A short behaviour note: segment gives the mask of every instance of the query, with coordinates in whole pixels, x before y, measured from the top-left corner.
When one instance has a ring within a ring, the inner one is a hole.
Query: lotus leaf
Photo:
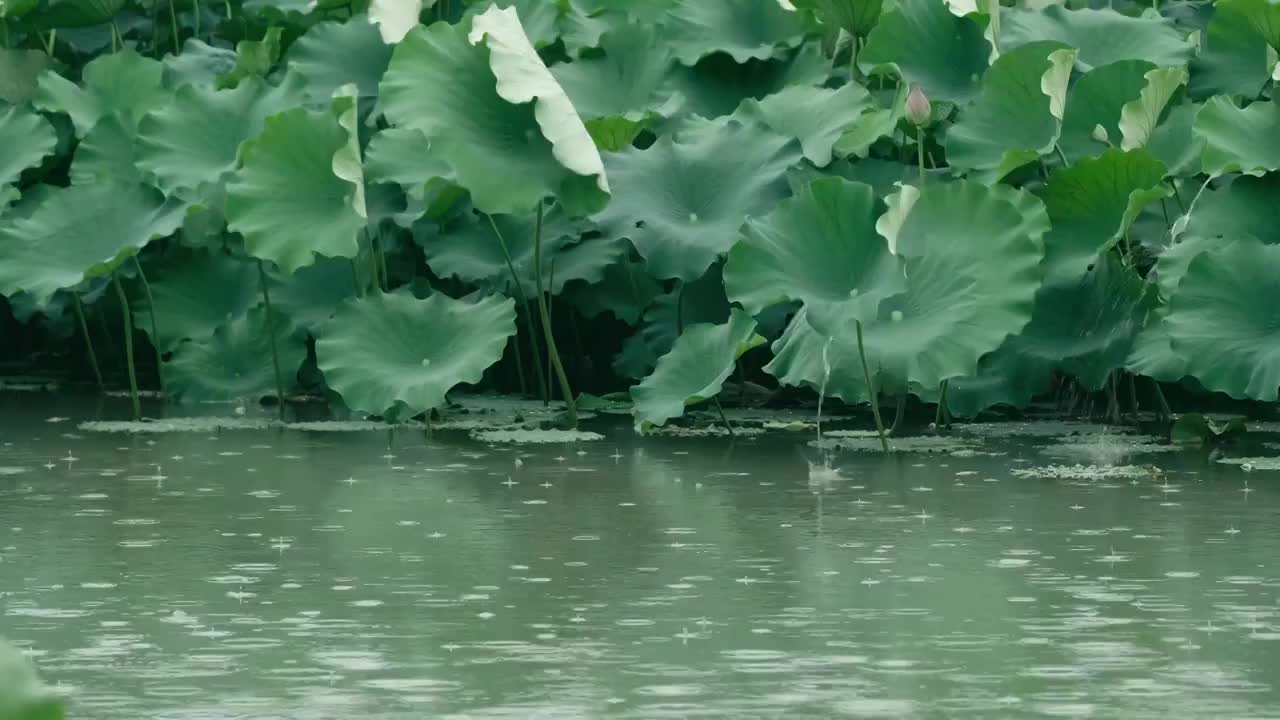
[[[847,403],[864,402],[867,397],[863,371],[854,345],[852,354],[844,351],[848,349],[845,345],[837,346],[835,340],[818,333],[809,322],[806,309],[802,308],[793,318],[779,339],[772,344],[773,359],[764,367],[765,371],[776,377],[778,382],[785,386],[808,387],[817,392],[824,392],[826,397],[836,397]]]
[[[948,380],[946,399],[948,411],[955,417],[973,417],[986,410],[1000,405],[1018,408],[1026,407],[1035,398],[1047,392],[1052,386],[1053,365],[1019,353],[1015,346],[1017,339],[1016,335],[995,351],[984,356],[979,362],[976,375]],[[921,395],[936,403],[938,392],[922,387]]]
[[[1166,165],[1169,176],[1184,177],[1202,173],[1203,139],[1193,133],[1194,120],[1202,106],[1187,102],[1168,108],[1166,115],[1155,128],[1146,147],[1152,155]]]
[[[670,351],[659,360],[653,373],[631,389],[637,430],[643,431],[682,415],[686,406],[714,398],[720,391],[724,382],[734,370],[736,360],[748,350],[766,342],[755,332],[756,322],[742,310],[733,310],[727,323],[721,325],[699,324],[688,326],[675,341]]]
[[[825,84],[830,74],[831,65],[818,42],[806,42],[796,50],[781,57],[766,61],[752,60],[740,64],[727,54],[719,53],[707,56],[693,67],[679,66],[674,77],[674,87],[683,99],[682,112],[707,118],[715,118],[733,113],[746,98],[760,99],[795,85],[817,86]]]
[[[880,301],[886,296],[906,289],[900,258],[890,253],[884,240],[876,232],[877,204],[871,187],[839,178],[823,178],[799,189],[796,195],[780,203],[771,214],[747,221],[739,241],[730,252],[724,274],[727,295],[754,315],[775,304],[787,301],[802,301],[811,313],[874,319]]]
[[[935,0],[900,0],[895,7],[884,14],[867,39],[866,46],[859,59],[861,65],[873,67],[884,65],[893,66],[906,81],[919,85],[931,100],[967,101],[978,93],[980,80],[987,67],[990,45],[984,38],[982,28],[970,17],[957,17],[950,12],[945,3]]]
[[[376,26],[384,43],[393,44],[403,39],[406,34],[419,24],[419,16],[425,6],[432,6],[436,0],[401,0],[370,0],[368,11],[368,21]]]
[[[334,156],[348,146],[348,134],[332,114],[298,108],[267,117],[263,132],[243,147],[244,164],[228,184],[225,211],[229,228],[244,235],[246,252],[256,257],[273,262],[289,273],[314,261],[316,255],[331,257],[355,257],[359,250],[358,235],[366,223],[353,205],[357,187],[333,173]]]
[[[82,185],[103,182],[130,184],[143,183],[145,178],[136,165],[136,135],[132,128],[125,126],[114,114],[105,117],[87,134],[77,147],[69,173],[72,185]]]
[[[745,120],[756,119],[780,134],[799,140],[805,157],[816,166],[824,167],[832,161],[833,147],[858,120],[863,113],[875,105],[869,91],[854,83],[848,83],[836,89],[799,85],[786,88],[761,100],[746,99],[733,116]]]
[[[275,312],[274,327],[268,325],[266,308],[256,307],[222,325],[206,338],[184,342],[175,349],[171,360],[166,363],[166,375],[170,392],[183,401],[229,401],[245,399],[256,400],[264,396],[275,394],[275,376],[272,360],[272,332],[276,337],[276,350],[287,390],[306,356],[305,344],[293,337],[288,319]]]
[[[660,285],[643,270],[642,264],[628,258],[605,267],[600,281],[594,283],[572,282],[565,286],[566,297],[584,317],[592,318],[609,311],[617,319],[629,324],[637,324],[644,311],[661,291]]]
[[[677,56],[682,63],[692,66],[705,56],[719,52],[727,54],[737,63],[743,63],[750,59],[763,60],[772,59],[780,48],[792,48],[800,45],[806,30],[803,17],[794,12],[788,12],[775,2],[761,2],[757,0],[676,0],[668,16],[666,29]]]
[[[44,52],[36,50],[0,49],[0,100],[15,104],[27,102],[34,98],[38,89],[38,79],[49,65],[49,56]]]
[[[364,174],[369,183],[395,183],[402,186],[410,201],[411,210],[403,224],[410,224],[424,214],[431,219],[441,218],[466,194],[453,180],[453,169],[432,150],[431,143],[420,130],[405,128],[389,128],[374,135],[365,149]]]
[[[1100,155],[1108,146],[1121,144],[1122,136],[1119,124],[1122,108],[1128,103],[1138,98],[1146,84],[1145,74],[1155,68],[1151,63],[1141,60],[1123,60],[1094,69],[1079,78],[1069,90],[1059,145],[1070,162],[1074,163],[1085,157]],[[1100,141],[1094,137],[1096,127],[1101,127],[1106,140]]]
[[[1275,401],[1280,387],[1280,324],[1276,321],[1275,298],[1280,296],[1280,276],[1274,269],[1280,265],[1280,246],[1264,244],[1254,239],[1243,239],[1217,249],[1204,252],[1192,260],[1171,299],[1165,324],[1175,352],[1186,359],[1188,372],[1199,380],[1206,388],[1238,398]]]
[[[1102,252],[1125,237],[1138,213],[1149,204],[1169,195],[1170,191],[1162,184],[1166,167],[1143,150],[1123,151],[1111,148],[1097,158],[1084,158],[1074,165],[1056,172],[1045,189],[1043,199],[1054,228],[1045,237],[1046,251],[1045,266],[1046,284],[1055,285],[1082,277]]]
[[[336,308],[343,302],[357,293],[350,263],[344,259],[320,258],[313,264],[300,269],[293,274],[269,273],[271,280],[270,291],[273,308],[291,320],[298,330],[315,335],[320,327],[331,318]]]
[[[169,193],[181,194],[185,191],[193,191],[208,183],[221,184],[237,168],[242,144],[263,132],[266,117],[295,106],[301,98],[296,80],[288,79],[280,87],[272,87],[255,78],[249,78],[230,90],[217,90],[207,85],[185,85],[176,92],[174,101],[148,114],[138,125],[138,165],[153,175],[159,187]]]
[[[631,125],[639,125],[651,116],[671,117],[684,100],[673,88],[673,72],[676,66],[674,54],[656,26],[625,25],[607,33],[599,40],[603,55],[582,58],[553,66],[551,71],[586,122],[588,129],[602,120],[626,121]]]
[[[213,85],[218,77],[229,72],[235,67],[236,53],[229,49],[210,45],[196,38],[191,38],[186,41],[180,54],[167,56],[163,59],[165,84],[169,87],[180,88],[184,84],[199,85]]]
[[[262,40],[242,40],[236,43],[236,61],[230,71],[216,77],[215,86],[220,89],[234,88],[242,81],[249,78],[266,78],[280,58],[283,42],[283,27],[269,27],[265,32]]]
[[[1229,97],[1217,96],[1206,102],[1195,118],[1193,132],[1204,140],[1205,146],[1202,159],[1203,171],[1215,177],[1230,172],[1240,172],[1257,176],[1280,168],[1280,145],[1274,141],[1280,134],[1280,106],[1274,101],[1255,102],[1241,109]]]
[[[126,5],[126,0],[45,0],[28,19],[44,27],[53,28],[72,28],[98,25],[109,21]]]
[[[1185,65],[1196,49],[1171,20],[1156,16],[1131,17],[1109,9],[1067,9],[1061,5],[1051,4],[1041,10],[1029,8],[1010,8],[1003,12],[1000,47],[1005,52],[1030,42],[1053,40],[1077,49],[1076,67],[1084,72],[1123,60],[1144,60],[1159,66],[1177,67]]]
[[[607,168],[616,190],[615,199],[598,219],[609,234],[630,237],[653,276],[691,281],[703,275],[707,268],[734,244],[739,227],[748,216],[763,214],[787,193],[786,170],[800,159],[799,144],[760,125],[722,118],[709,127],[683,134],[665,135],[647,150],[633,149],[609,155]]]
[[[234,258],[219,250],[198,248],[172,250],[159,266],[149,268],[148,275],[156,278],[150,282],[155,312],[155,326],[160,333],[160,338],[151,338],[152,343],[163,352],[169,352],[185,339],[204,341],[219,327],[244,314],[259,302],[258,274],[252,264]],[[152,326],[150,303],[138,303],[133,306],[135,326],[150,334]],[[349,284],[350,271],[344,267]]]
[[[832,25],[856,37],[866,37],[881,16],[883,0],[791,0],[794,8],[812,10],[823,23]]]
[[[85,66],[81,85],[77,85],[50,70],[45,71],[40,77],[38,90],[33,102],[37,108],[51,112],[63,112],[70,116],[78,135],[84,137],[104,116],[115,114],[126,128],[133,132],[142,117],[149,111],[162,106],[170,100],[170,92],[163,87],[163,65],[157,61],[143,57],[132,50],[125,50],[118,53],[102,56],[91,61]]]
[[[11,186],[16,183],[23,171],[38,164],[55,149],[57,139],[54,130],[44,118],[21,107],[0,105],[0,147],[9,148],[0,158],[0,212],[13,199],[17,197],[17,190]]]
[[[1186,68],[1177,68],[1160,68],[1147,72],[1144,77],[1146,82],[1138,98],[1126,104],[1122,107],[1120,120],[1118,124],[1122,136],[1121,149],[1130,150],[1145,146],[1151,138],[1167,105],[1179,88],[1187,82],[1188,76]]]
[[[27,217],[16,213],[0,221],[0,295],[8,295],[21,290],[30,294],[38,305],[47,304],[56,291],[75,287],[88,278],[106,276],[153,239],[171,234],[182,224],[183,206],[179,201],[165,199],[158,191],[144,186],[101,183],[51,190]]]
[[[488,213],[531,212],[537,201],[554,194],[573,211],[597,209],[607,200],[607,186],[595,146],[571,104],[523,34],[514,11],[492,9],[473,19],[473,31],[440,23],[412,31],[396,48],[380,89],[382,107],[392,124],[422,130],[442,160],[452,167],[460,184],[470,190],[475,206]]]
[[[1186,227],[1185,235],[1191,237],[1235,238],[1250,236],[1269,244],[1280,244],[1280,225],[1275,222],[1274,198],[1280,197],[1280,176],[1268,174],[1261,177],[1239,176],[1220,187],[1207,191],[1200,197]]]
[[[1267,27],[1256,22],[1267,14],[1276,12],[1275,6],[1265,0],[1226,0],[1213,4],[1212,15],[1204,32],[1201,51],[1191,64],[1190,92],[1197,97],[1206,97],[1217,94],[1257,97],[1269,79],[1268,54],[1268,36],[1280,31],[1261,32]]]
[[[487,367],[499,360],[510,337],[515,334],[514,300],[491,296],[473,303],[436,293],[421,301],[405,290],[387,294],[377,294],[343,303],[333,318],[320,329],[316,345],[317,362],[327,382],[352,409],[374,415],[424,412],[442,406],[447,392],[458,383],[478,383]]]
[[[324,103],[341,87],[349,83],[358,85],[360,98],[377,98],[379,83],[389,64],[393,49],[384,38],[375,27],[357,17],[343,23],[325,22],[312,27],[289,49],[288,62],[289,69],[304,79],[306,92],[313,102]],[[415,13],[412,21],[416,25],[417,17]]]
[[[64,717],[62,695],[42,682],[33,664],[18,649],[0,638],[0,717],[9,720],[60,720]]]
[[[1152,311],[1142,329],[1134,339],[1129,355],[1125,360],[1124,368],[1136,374],[1145,376],[1161,382],[1177,382],[1188,375],[1187,360],[1173,350],[1165,320],[1167,316],[1167,306],[1162,306]]]
[[[1063,96],[1066,91],[1066,78],[1059,68],[1069,68],[1074,55],[1058,42],[1029,43],[1001,55],[983,76],[981,95],[963,112],[959,121],[951,127],[946,136],[947,158],[952,165],[962,168],[989,171],[990,179],[1000,179],[1013,170],[1052,150],[1057,139],[1062,115]]]
[[[687,325],[702,323],[722,324],[729,317],[730,305],[726,297],[721,268],[717,263],[703,276],[692,282],[681,282],[673,289],[656,297],[651,305],[645,310],[639,332],[627,340],[620,355],[615,358],[614,367],[621,375],[636,379],[642,378],[652,370],[658,359],[670,350],[675,340]]]

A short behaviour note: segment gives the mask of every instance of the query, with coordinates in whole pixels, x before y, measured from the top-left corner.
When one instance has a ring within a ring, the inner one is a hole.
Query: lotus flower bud
[[[931,103],[918,85],[913,85],[911,90],[906,100],[905,110],[906,118],[911,124],[920,127],[927,125],[931,118]]]

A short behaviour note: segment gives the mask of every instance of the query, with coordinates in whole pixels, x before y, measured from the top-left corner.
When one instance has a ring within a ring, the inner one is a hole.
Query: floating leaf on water
[[[177,433],[205,433],[228,430],[262,430],[277,426],[276,422],[263,419],[232,417],[191,417],[141,421],[91,421],[78,424],[78,429],[88,432],[145,434]]]
[[[604,436],[598,433],[587,431],[550,429],[536,430],[516,429],[518,430],[482,430],[472,431],[471,438],[483,442],[504,443],[547,444],[603,440]]]
[[[1058,479],[1102,479],[1155,477],[1159,475],[1159,469],[1151,465],[1127,465],[1123,466],[1074,464],[1076,465],[1051,465],[1028,468],[1014,468],[1011,473],[1016,477],[1029,478]]]

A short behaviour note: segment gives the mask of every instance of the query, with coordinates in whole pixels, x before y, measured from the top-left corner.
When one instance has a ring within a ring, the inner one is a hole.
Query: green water
[[[838,476],[810,475],[803,436],[784,434],[738,440],[637,439],[627,426],[604,426],[606,441],[575,446],[499,448],[467,440],[465,434],[269,432],[135,436],[81,432],[76,422],[94,410],[41,395],[0,399],[0,633],[31,651],[46,680],[73,693],[72,718],[582,718],[969,717],[1276,718],[1280,661],[1280,495],[1274,474],[1211,463],[1197,453],[1164,453],[1137,458],[1163,467],[1165,476],[1071,481],[1016,477],[1012,470],[1063,460],[1045,453],[1053,438],[988,440],[982,447],[1005,455],[971,457],[834,455]]]

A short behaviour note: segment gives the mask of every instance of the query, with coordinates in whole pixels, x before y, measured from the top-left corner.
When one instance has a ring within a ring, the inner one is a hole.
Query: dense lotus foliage
[[[852,404],[912,397],[957,417],[1030,402],[1064,387],[1163,405],[1162,385],[1270,402],[1280,389],[1280,225],[1274,221],[1280,174],[1280,4],[1267,0],[1174,3],[934,0],[0,0],[0,360],[23,368],[55,366],[134,391],[160,389],[171,402],[323,395],[336,407],[395,420],[440,408],[453,388],[466,383],[561,402],[576,423],[574,397],[630,389],[637,429],[659,425],[720,394],[726,382],[811,391]]]

